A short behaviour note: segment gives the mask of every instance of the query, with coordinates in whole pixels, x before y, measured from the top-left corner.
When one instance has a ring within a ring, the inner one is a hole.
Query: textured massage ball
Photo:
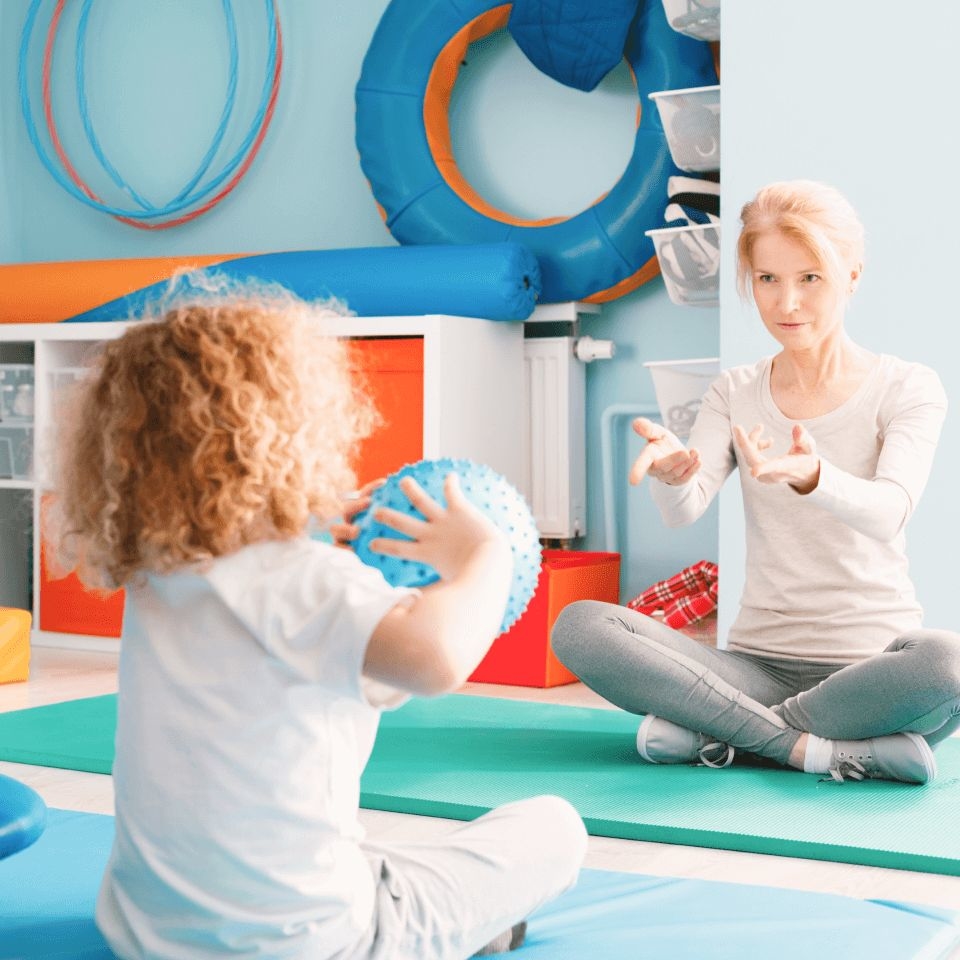
[[[388,582],[394,586],[423,587],[439,579],[439,575],[428,565],[372,552],[369,548],[370,541],[380,537],[404,538],[401,534],[374,519],[373,512],[381,506],[422,517],[399,488],[399,480],[411,475],[433,499],[444,506],[443,482],[448,473],[457,473],[464,496],[501,530],[506,534],[513,553],[514,571],[510,595],[500,630],[505,632],[524,612],[536,588],[541,564],[541,550],[536,522],[522,494],[502,476],[486,466],[466,459],[443,458],[423,461],[408,465],[387,477],[384,485],[373,492],[370,507],[354,520],[361,530],[351,546],[362,561],[381,570]]]

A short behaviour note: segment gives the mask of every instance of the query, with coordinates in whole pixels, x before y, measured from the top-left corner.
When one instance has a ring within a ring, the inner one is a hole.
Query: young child
[[[104,346],[99,363],[73,396],[60,442],[52,529],[61,563],[95,588],[126,587],[115,764],[116,835],[97,905],[97,924],[118,957],[177,960],[230,957],[312,960],[464,958],[517,945],[527,914],[574,884],[585,850],[585,828],[571,805],[548,795],[506,805],[456,829],[441,842],[368,844],[358,820],[359,778],[372,748],[381,710],[400,704],[409,694],[436,695],[453,690],[467,678],[496,635],[509,592],[512,553],[503,536],[460,492],[455,476],[447,478],[445,509],[409,480],[404,489],[425,520],[384,511],[381,519],[414,539],[380,541],[380,551],[430,563],[442,579],[421,591],[394,588],[347,550],[309,538],[308,524],[341,513],[340,492],[354,488],[349,457],[375,421],[372,410],[351,381],[343,343],[322,331],[327,310],[303,303],[282,290],[226,289],[173,306],[158,320],[143,320]]]

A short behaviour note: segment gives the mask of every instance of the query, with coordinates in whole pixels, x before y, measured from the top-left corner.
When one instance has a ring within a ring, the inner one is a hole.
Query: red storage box
[[[561,610],[571,602],[585,598],[619,603],[620,554],[616,553],[557,550],[544,550],[543,564],[535,593],[527,609],[508,631],[499,636],[469,679],[476,682],[537,687],[550,687],[575,682],[579,679],[557,659],[550,647],[550,632]]]

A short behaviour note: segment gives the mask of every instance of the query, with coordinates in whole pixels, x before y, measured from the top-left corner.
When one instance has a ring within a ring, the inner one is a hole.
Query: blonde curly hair
[[[64,407],[55,455],[55,498],[47,526],[57,568],[75,570],[88,587],[110,589],[125,585],[141,572],[161,573],[228,554],[252,542],[303,536],[312,517],[327,519],[339,513],[342,495],[356,484],[350,460],[358,444],[377,424],[375,411],[350,370],[346,343],[324,332],[324,319],[336,314],[327,306],[309,305],[281,288],[223,287],[212,295],[194,296],[164,310],[160,319],[133,323],[119,339],[106,342],[90,374],[77,384]]]

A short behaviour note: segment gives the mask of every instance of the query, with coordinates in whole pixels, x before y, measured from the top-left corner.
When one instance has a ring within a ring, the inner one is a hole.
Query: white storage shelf
[[[423,337],[423,457],[430,458],[445,456],[470,458],[487,464],[520,487],[523,468],[522,441],[518,423],[523,400],[523,324],[496,322],[474,318],[431,315],[410,317],[342,318],[330,330],[335,335],[360,338]],[[74,378],[101,342],[122,335],[128,323],[0,324],[0,365],[30,366],[34,375],[33,463],[25,478],[0,479],[0,605],[31,609],[34,619],[33,642],[40,645],[116,650],[115,639],[44,631],[39,628],[40,560],[39,516],[41,495],[49,484],[44,449],[52,433],[55,385]]]

